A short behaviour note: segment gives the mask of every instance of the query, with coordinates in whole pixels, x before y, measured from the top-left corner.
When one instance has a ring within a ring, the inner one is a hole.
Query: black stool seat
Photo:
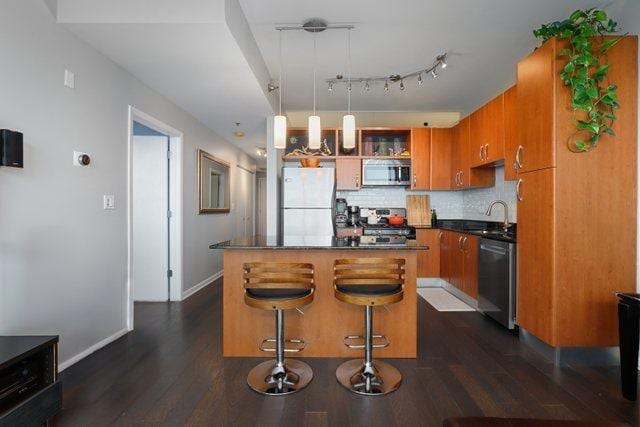
[[[382,296],[391,295],[398,292],[402,290],[402,285],[337,285],[336,287],[338,291],[348,294],[354,295],[375,296]]]
[[[313,291],[310,289],[269,289],[251,288],[247,288],[246,291],[248,295],[254,298],[260,299],[271,300],[285,300],[298,298],[308,296]]]

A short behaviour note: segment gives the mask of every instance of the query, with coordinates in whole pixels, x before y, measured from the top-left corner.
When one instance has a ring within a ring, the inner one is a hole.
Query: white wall
[[[235,186],[236,163],[254,167],[253,160],[186,113],[57,24],[42,0],[4,0],[0,5],[0,127],[24,131],[25,169],[0,168],[0,314],[0,334],[60,334],[60,360],[65,362],[126,328],[127,229],[126,225],[128,106],[132,105],[184,133],[183,180],[184,223],[183,230],[183,289],[190,288],[222,269],[221,252],[208,250],[208,244],[233,237],[235,212],[225,215],[197,215],[197,147],[233,164],[230,178]],[[72,167],[72,150],[81,150],[92,154],[93,166],[86,168]],[[77,89],[72,90],[62,85],[65,67],[75,72]],[[103,194],[115,194],[116,210],[101,209]]]

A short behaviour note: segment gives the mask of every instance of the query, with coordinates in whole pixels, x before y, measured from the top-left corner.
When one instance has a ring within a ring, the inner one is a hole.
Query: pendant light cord
[[[315,117],[316,113],[316,67],[317,57],[316,59],[317,51],[317,32],[314,31],[314,57],[313,68],[314,72],[313,77],[313,114]]]
[[[351,112],[351,29],[348,29],[348,82],[347,86],[348,98],[348,113],[350,116]]]
[[[282,93],[283,89],[282,84],[282,71],[283,65],[282,67],[283,62],[282,61],[282,30],[279,30],[279,81],[278,85],[279,101],[279,115],[282,116]]]

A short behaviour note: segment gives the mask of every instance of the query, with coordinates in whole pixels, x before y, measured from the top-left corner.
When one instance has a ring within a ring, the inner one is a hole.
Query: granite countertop
[[[359,237],[329,237],[307,236],[290,236],[283,238],[278,238],[274,236],[249,236],[249,237],[230,240],[209,245],[209,249],[303,249],[366,250],[426,250],[430,248],[424,244],[419,244],[414,240],[409,240],[404,244],[361,244]]]
[[[512,223],[507,234],[502,229],[502,222],[485,221],[450,219],[444,219],[438,220],[435,227],[426,227],[416,226],[415,229],[425,229],[432,228],[459,232],[477,236],[484,238],[512,243],[517,243],[517,225]]]

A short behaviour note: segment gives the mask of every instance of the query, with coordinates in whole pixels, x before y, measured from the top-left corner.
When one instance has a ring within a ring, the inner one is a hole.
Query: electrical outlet
[[[64,85],[72,89],[75,89],[75,74],[69,70],[65,70],[64,79]]]
[[[104,195],[103,198],[103,209],[106,210],[114,210],[115,208],[115,196],[113,195]]]

